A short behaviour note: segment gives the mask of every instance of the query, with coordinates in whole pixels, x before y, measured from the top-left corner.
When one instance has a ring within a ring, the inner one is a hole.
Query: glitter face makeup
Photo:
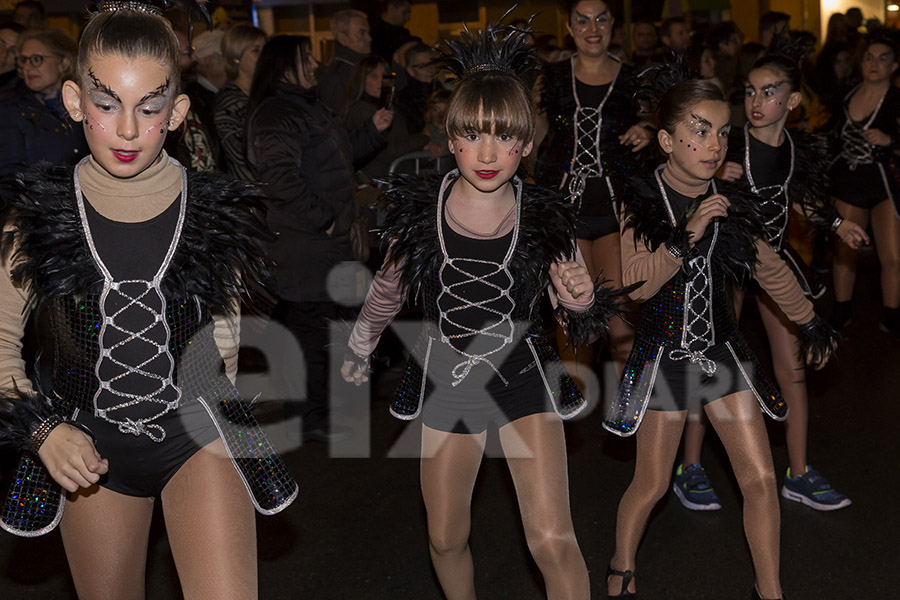
[[[573,38],[579,53],[594,56],[605,54],[610,41],[613,19],[608,7],[602,0],[585,0],[577,3],[571,13],[567,27]]]
[[[667,167],[680,173],[679,178],[683,181],[690,179],[698,181],[707,181],[711,179],[724,160],[727,149],[728,136],[730,129],[730,111],[728,105],[723,102],[704,100],[693,106],[683,121],[679,124],[664,146],[669,156]]]
[[[779,70],[768,68],[762,68],[752,71],[749,76],[745,88],[745,112],[752,127],[759,128],[781,123],[787,118],[787,114],[793,105],[791,100],[793,95],[790,82]],[[798,97],[795,102],[800,102]]]
[[[508,182],[514,175],[522,158],[530,152],[531,144],[524,145],[520,139],[504,134],[497,134],[473,132],[450,141],[450,149],[456,156],[457,164],[463,179],[480,192],[487,193],[495,191]]]
[[[156,60],[142,58],[134,59],[114,54],[104,56],[90,65],[81,81],[80,102],[84,116],[85,134],[93,156],[110,173],[119,177],[131,177],[141,172],[154,162],[161,152],[175,105],[181,106],[187,101],[186,97],[175,98],[175,88],[169,70]]]

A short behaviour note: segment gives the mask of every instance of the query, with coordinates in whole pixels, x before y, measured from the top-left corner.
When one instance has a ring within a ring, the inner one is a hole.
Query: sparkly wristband
[[[668,245],[667,243],[666,247],[670,255],[677,259],[683,258],[684,254],[683,250],[680,246],[676,245]]]
[[[36,429],[31,433],[31,447],[33,452],[37,454],[39,450],[50,434],[57,426],[63,423],[62,419],[56,415],[52,415],[40,423]]]
[[[841,225],[844,221],[843,217],[837,216],[833,222],[830,227],[831,231],[836,232]]]

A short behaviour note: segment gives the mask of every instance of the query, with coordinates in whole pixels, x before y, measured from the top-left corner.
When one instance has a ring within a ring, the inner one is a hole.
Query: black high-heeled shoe
[[[614,569],[609,565],[607,571],[606,576],[607,582],[610,576],[617,576],[622,577],[622,585],[621,590],[617,596],[609,595],[608,599],[633,600],[637,599],[636,593],[627,591],[630,583],[635,576],[635,573],[631,570],[621,571]]]
[[[754,585],[752,589],[751,600],[767,600],[762,598],[761,597],[755,585]],[[785,596],[782,593],[782,596],[778,599],[776,600],[787,600]]]

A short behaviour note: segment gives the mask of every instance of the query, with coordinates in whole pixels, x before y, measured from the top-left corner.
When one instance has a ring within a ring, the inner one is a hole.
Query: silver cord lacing
[[[513,342],[514,325],[511,317],[515,308],[515,300],[509,295],[514,280],[508,266],[517,244],[520,223],[522,183],[517,177],[513,179],[516,197],[516,216],[512,239],[502,263],[477,259],[461,258],[451,258],[446,249],[442,224],[445,193],[451,179],[460,176],[456,169],[445,175],[440,188],[437,213],[438,236],[443,257],[439,272],[440,292],[437,305],[441,307],[441,300],[446,294],[462,304],[446,310],[439,309],[439,328],[442,341],[466,358],[452,369],[453,387],[461,383],[468,375],[474,366],[481,363],[485,364],[493,370],[505,385],[509,384],[497,367],[488,357],[498,353]],[[472,338],[476,336],[499,339],[499,346],[481,354],[471,354],[457,348],[450,343],[452,339]],[[453,320],[451,314],[469,308],[477,308],[496,317],[482,328],[473,329]],[[454,288],[479,282],[495,291],[497,295],[474,303],[454,292]],[[489,265],[492,271],[483,275],[475,275],[466,269],[467,264]],[[487,305],[501,298],[506,298],[511,304],[510,311],[504,312]],[[454,271],[463,277],[462,281],[447,285],[444,274],[447,269]],[[503,287],[489,281],[488,278],[502,272],[507,280]],[[446,335],[444,329],[445,322],[465,332]]]
[[[173,257],[180,238],[186,212],[187,174],[182,166],[182,191],[180,197],[179,214],[174,234],[166,255],[152,280],[115,280],[96,249],[88,221],[77,171],[89,158],[84,158],[74,172],[74,185],[80,218],[91,254],[104,279],[99,305],[102,319],[98,336],[100,356],[95,366],[95,374],[101,384],[93,397],[94,415],[118,426],[119,431],[137,436],[144,434],[157,443],[166,438],[166,431],[153,421],[179,407],[182,392],[174,383],[175,360],[169,350],[171,332],[164,316],[167,304],[161,289],[161,283]],[[153,348],[154,354],[138,365],[130,365],[116,359],[114,352],[130,344],[141,344]],[[125,310],[136,309],[148,312],[153,318],[151,323],[138,331],[131,331],[115,321]],[[117,389],[117,383],[125,377],[136,376],[156,381],[157,387],[149,394],[137,395]],[[146,418],[115,420],[110,414],[142,403],[159,404],[161,408],[158,413]],[[161,355],[168,359],[167,375],[163,376],[142,369]],[[97,403],[103,391],[123,402],[102,409]],[[107,333],[112,330],[125,334],[126,338],[117,343],[107,346]],[[156,328],[162,328],[166,343],[158,344],[146,335]],[[125,305],[109,315],[108,303],[124,300]],[[144,301],[153,297],[159,302],[160,310],[155,310]],[[167,400],[161,396],[166,389],[174,392],[175,400]],[[105,371],[116,370],[116,375],[104,378],[101,374],[101,365]],[[122,290],[123,285],[127,288],[135,287],[140,291],[128,293]],[[171,163],[181,166],[170,158]]]
[[[699,366],[709,377],[716,372],[716,363],[704,354],[715,342],[715,332],[713,322],[712,281],[711,260],[713,250],[717,242],[719,222],[713,221],[713,237],[707,254],[694,257],[688,261],[688,272],[692,274],[686,282],[681,347],[669,351],[669,358],[674,361],[686,359]],[[663,201],[673,226],[677,225],[660,173],[664,167],[660,167],[656,170],[655,175]],[[715,183],[711,181],[713,195],[717,193]]]
[[[744,125],[744,169],[752,192],[760,197],[760,208],[774,207],[773,216],[764,221],[764,230],[766,234],[768,243],[774,246],[776,251],[781,250],[784,240],[784,234],[788,224],[791,204],[789,196],[789,185],[794,173],[795,161],[795,147],[788,129],[783,129],[790,148],[790,164],[789,171],[783,183],[759,187],[758,188],[752,174],[750,158],[750,143],[749,124]],[[784,199],[780,201],[782,194]]]

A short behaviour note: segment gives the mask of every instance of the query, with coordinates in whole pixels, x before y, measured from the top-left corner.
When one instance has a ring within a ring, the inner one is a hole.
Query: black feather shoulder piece
[[[450,71],[460,79],[482,72],[504,72],[521,78],[525,73],[540,67],[540,62],[534,55],[528,41],[528,34],[532,33],[530,17],[525,28],[519,28],[502,24],[517,6],[513,6],[499,19],[482,30],[470,31],[467,26],[460,34],[460,40],[447,40],[439,47],[435,64]]]
[[[743,185],[714,179],[717,193],[725,195],[729,200],[728,218],[721,219],[719,233],[713,258],[716,268],[738,282],[742,282],[755,271],[756,259],[756,240],[762,236],[762,224],[753,204],[753,197]],[[688,220],[685,215],[676,216],[677,223],[673,226],[665,206],[655,176],[648,176],[630,178],[628,191],[624,196],[623,211],[626,227],[634,230],[635,243],[642,242],[653,252],[661,245],[678,246],[687,240],[686,224]]]
[[[191,174],[188,178],[188,201],[182,235],[162,285],[165,296],[196,296],[212,310],[233,311],[236,297],[247,293],[243,280],[254,279],[266,286],[272,277],[259,243],[272,237],[264,222],[262,196],[253,184],[205,174]],[[10,261],[12,280],[30,290],[32,304],[48,298],[95,293],[102,289],[103,277],[91,255],[77,206],[72,168],[39,164],[17,175],[11,184],[4,185],[4,231],[2,243],[3,257]]]

